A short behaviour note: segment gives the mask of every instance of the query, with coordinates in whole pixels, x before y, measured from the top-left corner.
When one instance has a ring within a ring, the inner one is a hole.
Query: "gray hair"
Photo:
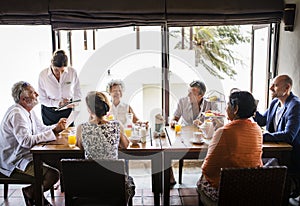
[[[123,92],[125,90],[125,86],[123,81],[121,79],[117,79],[117,80],[112,79],[108,84],[107,87],[107,92],[111,93],[110,92],[111,88],[114,86],[119,85],[121,88]]]
[[[21,93],[25,91],[27,86],[31,85],[30,84],[24,81],[20,81],[16,83],[15,83],[12,88],[12,96],[15,102],[15,103],[19,103],[20,99]]]

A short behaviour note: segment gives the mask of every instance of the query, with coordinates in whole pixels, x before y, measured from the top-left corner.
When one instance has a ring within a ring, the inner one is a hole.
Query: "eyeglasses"
[[[29,87],[29,83],[25,82],[20,86],[23,88],[27,87],[28,85]]]

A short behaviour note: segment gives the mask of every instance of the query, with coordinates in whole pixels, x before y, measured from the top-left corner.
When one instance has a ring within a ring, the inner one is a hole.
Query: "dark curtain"
[[[279,23],[283,17],[284,5],[284,0],[212,0],[183,0],[166,0],[166,7],[168,24],[172,26],[195,25],[197,24],[202,25],[218,25],[249,24]]]
[[[49,11],[51,18],[51,23],[54,29],[78,29],[105,28],[125,26],[136,25],[159,25],[163,23],[165,19],[165,4],[163,0],[106,0],[108,1],[98,0],[50,0]]]
[[[83,29],[102,28],[117,27],[135,25],[159,25],[166,24],[170,26],[207,25],[254,24],[259,24],[280,22],[282,18],[284,9],[284,0],[185,0],[85,0],[0,0],[0,24],[16,24],[23,25],[46,24],[51,24],[55,30],[62,29]]]
[[[0,3],[0,24],[13,25],[49,25],[50,23],[50,18],[48,8],[49,3],[48,0],[1,0]]]

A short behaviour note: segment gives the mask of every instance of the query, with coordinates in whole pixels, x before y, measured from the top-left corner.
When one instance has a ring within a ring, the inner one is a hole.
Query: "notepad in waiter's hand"
[[[82,100],[80,99],[72,101],[71,101],[56,109],[55,110],[55,111],[59,111],[67,108],[67,106],[74,103],[79,102]]]
[[[68,128],[72,123],[73,122],[74,122],[77,117],[79,113],[79,111],[72,111],[67,119],[66,124],[66,128]]]

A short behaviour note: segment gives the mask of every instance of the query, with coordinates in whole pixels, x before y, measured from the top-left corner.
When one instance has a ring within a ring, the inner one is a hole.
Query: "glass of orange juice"
[[[175,132],[178,133],[181,131],[181,125],[179,124],[175,124]]]
[[[76,140],[76,134],[74,133],[70,133],[68,136],[68,143],[70,147],[75,147],[76,143],[77,138]]]
[[[127,138],[131,137],[132,133],[132,128],[125,128],[124,131]]]
[[[111,114],[107,116],[107,120],[110,121],[114,120],[114,116]]]

